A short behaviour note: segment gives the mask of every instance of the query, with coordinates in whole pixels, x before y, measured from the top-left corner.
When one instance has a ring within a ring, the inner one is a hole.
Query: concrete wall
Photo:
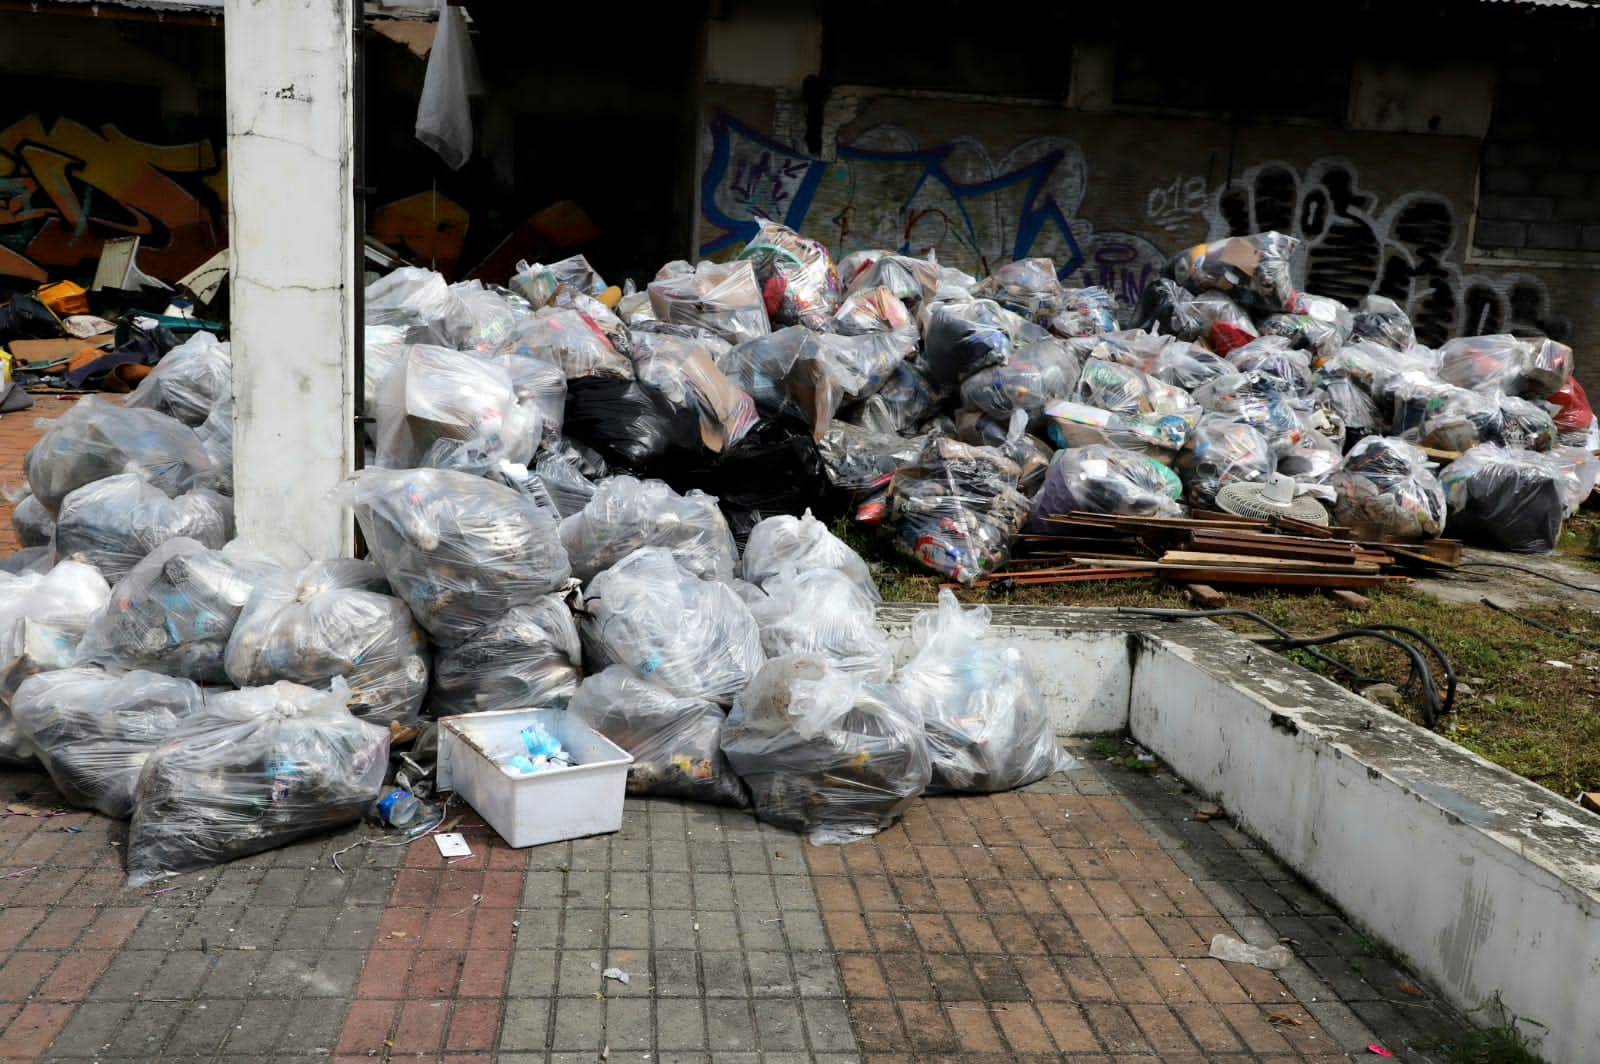
[[[1493,262],[1472,251],[1479,157],[1489,119],[1494,67],[1465,60],[1427,65],[1357,59],[1352,75],[1349,113],[1341,124],[1286,120],[1235,123],[1223,117],[1115,107],[1110,46],[1088,43],[1074,47],[1072,92],[1062,101],[1009,100],[851,85],[829,86],[822,107],[793,90],[793,73],[785,63],[785,85],[734,79],[717,46],[732,35],[725,26],[708,39],[697,254],[713,257],[737,253],[759,213],[779,219],[828,244],[837,256],[869,246],[937,253],[940,260],[979,274],[1015,257],[1048,254],[1073,284],[1103,284],[1131,303],[1171,253],[1209,239],[1272,227],[1301,237],[1307,290],[1353,302],[1369,292],[1391,296],[1409,308],[1424,342],[1437,344],[1449,336],[1527,328],[1567,337],[1583,356],[1600,338],[1600,296],[1595,261]],[[1580,356],[1584,379],[1600,384],[1600,368]]]

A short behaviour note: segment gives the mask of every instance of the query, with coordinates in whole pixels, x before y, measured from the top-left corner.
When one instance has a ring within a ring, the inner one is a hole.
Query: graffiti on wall
[[[1131,234],[1099,233],[1077,214],[1087,187],[1087,163],[1082,149],[1067,137],[1031,137],[996,157],[983,143],[967,137],[924,148],[910,132],[893,125],[878,125],[838,148],[833,161],[817,159],[756,132],[723,114],[713,118],[701,199],[704,234],[698,252],[705,257],[736,250],[756,232],[756,218],[772,218],[820,240],[840,256],[859,249],[886,248],[917,256],[933,252],[939,261],[980,276],[1013,259],[1035,256],[1051,257],[1064,281],[1075,284],[1105,284],[1131,303],[1159,270],[1164,257],[1151,243]]]
[[[1409,192],[1386,203],[1361,187],[1356,166],[1348,158],[1321,158],[1301,170],[1280,161],[1260,163],[1209,196],[1204,214],[1210,238],[1274,229],[1302,239],[1300,270],[1307,290],[1353,304],[1370,293],[1397,301],[1412,317],[1419,341],[1433,347],[1454,335],[1504,332],[1514,327],[1560,332],[1562,324],[1552,319],[1547,288],[1536,276],[1511,272],[1490,277],[1466,273],[1458,265],[1468,239],[1459,214],[1450,199],[1429,191]]]
[[[140,267],[155,276],[180,277],[225,247],[226,186],[221,153],[206,140],[170,145],[151,144],[129,137],[110,124],[95,128],[65,118],[48,125],[34,114],[0,130],[0,276],[35,281],[94,264],[107,237],[141,237]]]

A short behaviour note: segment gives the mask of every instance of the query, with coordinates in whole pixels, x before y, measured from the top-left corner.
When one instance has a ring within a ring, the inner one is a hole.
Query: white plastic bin
[[[621,825],[627,776],[633,757],[576,718],[559,709],[525,709],[468,714],[439,719],[438,787],[458,793],[514,848],[618,831]],[[536,720],[557,739],[578,763],[529,775],[516,775],[491,758],[490,751],[520,746],[520,730]]]

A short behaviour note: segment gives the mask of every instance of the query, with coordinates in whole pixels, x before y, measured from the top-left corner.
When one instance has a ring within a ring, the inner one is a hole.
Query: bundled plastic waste
[[[349,711],[378,724],[416,722],[428,683],[427,650],[423,636],[406,605],[390,594],[382,571],[369,562],[350,560],[316,561],[298,572],[280,573],[262,580],[247,601],[226,644],[226,676],[237,687],[254,687],[284,681],[325,689],[338,677],[349,687]]]
[[[525,496],[502,485],[451,470],[367,470],[357,477],[349,494],[373,560],[382,568],[393,590],[408,605],[420,625],[442,646],[461,642],[512,607],[529,603],[564,584],[571,573],[554,518]]]
[[[842,287],[827,249],[817,241],[802,236],[786,226],[761,218],[756,232],[740,255],[740,259],[751,263],[761,287],[768,317],[775,326],[803,325],[819,332],[825,330],[833,312],[840,302]]]
[[[12,698],[12,711],[19,731],[34,748],[65,802],[75,807],[95,809],[108,816],[124,820],[132,815],[137,779],[148,755],[183,723],[201,712],[205,701],[200,687],[191,681],[151,672],[110,672],[94,667],[76,667],[37,674],[24,681]]]
[[[1258,313],[1269,314],[1296,310],[1298,294],[1294,287],[1291,272],[1291,259],[1301,243],[1297,239],[1275,232],[1265,232],[1198,245],[1176,255],[1167,265],[1171,277],[1193,292],[1213,290],[1231,294],[1249,309]]]
[[[1033,506],[1029,527],[1041,532],[1049,532],[1047,517],[1064,516],[1075,511],[1165,517],[1181,516],[1184,511],[1178,500],[1184,487],[1176,474],[1165,465],[1149,457],[1105,444],[1063,449],[1055,457]]]
[[[696,409],[675,405],[655,387],[643,381],[588,377],[568,379],[564,431],[568,437],[593,449],[611,467],[644,475],[664,467],[681,452],[700,446],[700,423]]]
[[[85,485],[114,475],[136,473],[171,497],[207,483],[212,473],[212,461],[192,428],[158,411],[121,407],[89,395],[55,421],[39,423],[46,432],[25,457],[25,471],[33,494],[50,514],[55,514],[68,494]]]
[[[1181,448],[1200,411],[1194,399],[1187,393],[1131,366],[1092,357],[1085,364],[1072,398],[1075,402],[1120,415],[1124,424],[1137,423],[1145,426],[1145,432],[1157,445],[1173,451]]]
[[[557,707],[566,705],[582,678],[582,655],[578,630],[564,599],[548,594],[529,604],[514,607],[455,646],[438,650],[433,663],[433,680],[427,703],[428,714],[436,717],[526,707]]]
[[[386,771],[390,730],[352,716],[346,707],[348,693],[337,682],[330,693],[286,682],[209,696],[202,712],[190,716],[148,756],[139,778],[127,848],[128,885],[139,886],[170,874],[214,865],[285,844],[360,819],[378,795]]]
[[[1240,373],[1257,374],[1269,382],[1277,391],[1296,396],[1306,396],[1312,389],[1311,357],[1305,352],[1292,349],[1282,336],[1265,336],[1233,350],[1227,357],[1227,361]]]
[[[221,494],[231,496],[233,492],[233,449],[234,403],[231,396],[219,400],[206,418],[196,430],[196,434],[212,464],[212,473],[207,484]]]
[[[1224,486],[1231,483],[1263,481],[1275,470],[1277,463],[1266,438],[1249,425],[1235,421],[1224,415],[1209,413],[1202,416],[1186,448],[1178,457],[1177,468],[1185,487],[1185,498],[1192,507],[1215,509],[1216,494]]]
[[[908,439],[898,435],[835,420],[816,442],[830,483],[836,489],[856,499],[885,490],[896,470],[915,461],[924,448],[925,438]]]
[[[906,307],[889,288],[880,286],[861,290],[843,300],[833,315],[832,324],[835,331],[847,336],[878,332],[908,332],[915,338],[916,328]]]
[[[539,453],[532,471],[534,478],[538,480],[556,513],[562,518],[569,517],[581,511],[594,496],[596,489],[595,483],[584,475],[581,459],[574,452],[562,450],[544,450]]]
[[[1557,429],[1551,414],[1545,407],[1533,401],[1511,396],[1501,396],[1499,400],[1502,440],[1507,447],[1539,451],[1549,451],[1556,445]]]
[[[760,587],[786,570],[792,569],[803,573],[823,569],[836,570],[848,579],[871,601],[877,601],[880,596],[867,565],[860,555],[828,530],[808,509],[802,516],[779,515],[765,519],[755,526],[748,537],[741,563],[740,575],[747,581]]]
[[[1453,386],[1419,373],[1407,373],[1392,383],[1390,390],[1394,400],[1392,431],[1395,436],[1435,449],[1463,451],[1480,442],[1500,442],[1503,432],[1501,409],[1498,393],[1479,392]]]
[[[1017,648],[983,641],[992,617],[986,605],[963,612],[952,591],[940,591],[937,609],[921,612],[913,621],[914,658],[895,676],[894,688],[908,707],[921,715],[929,744],[933,775],[929,791],[992,792],[1020,787],[1072,766],[1072,759],[1063,751],[1031,671]]]
[[[722,750],[750,790],[757,817],[780,826],[808,833],[813,844],[843,843],[874,834],[892,824],[931,780],[928,746],[917,711],[906,705],[894,689],[830,668],[819,656],[791,655],[768,661],[738,698],[723,729]]]
[[[629,358],[615,349],[609,337],[589,319],[574,309],[555,309],[527,317],[518,324],[498,351],[503,355],[541,360],[560,369],[568,380],[591,377],[606,377],[627,380],[635,375]]]
[[[1566,469],[1555,456],[1482,444],[1472,447],[1440,472],[1439,477],[1448,501],[1450,526],[1453,536],[1494,548],[1521,553],[1550,553],[1556,548],[1564,519],[1572,513],[1587,491],[1569,501]],[[1593,471],[1588,478],[1592,489]]]
[[[584,680],[567,707],[569,712],[634,756],[628,772],[627,793],[637,795],[657,795],[747,808],[751,801],[720,747],[726,713],[719,705],[700,699],[680,696],[640,678],[624,666],[613,665]]]
[[[703,327],[734,345],[767,334],[771,329],[761,285],[750,261],[721,264],[703,261],[690,271],[657,279],[647,286],[654,315],[662,322]]]
[[[663,482],[622,475],[601,480],[582,511],[561,521],[560,536],[575,577],[586,582],[642,546],[667,547],[680,564],[697,576],[727,582],[733,580],[738,559],[734,538],[715,498],[696,490],[680,495]]]
[[[863,407],[875,407],[882,415],[882,427],[893,432],[908,435],[935,410],[937,403],[931,383],[910,361],[898,364],[878,392],[867,400]]]
[[[204,423],[219,402],[232,402],[232,373],[230,345],[218,342],[212,333],[200,331],[177,347],[167,352],[124,402],[124,407],[152,409],[168,415],[188,426],[196,427]]]
[[[472,280],[451,285],[451,289],[462,309],[463,320],[450,336],[457,349],[464,351],[489,352],[495,350],[507,340],[516,324],[517,315],[501,291],[485,287],[480,281]]]
[[[591,669],[615,662],[682,697],[695,697],[728,706],[764,661],[759,630],[747,606],[727,583],[703,579],[681,565],[666,548],[643,546],[592,579],[585,590],[580,617],[580,634]]]
[[[54,539],[57,557],[91,563],[113,584],[127,575],[139,561],[165,542],[179,538],[193,539],[204,546],[219,549],[233,536],[232,501],[208,489],[197,489],[173,498],[135,473],[107,477],[74,490],[61,504]]]
[[[966,302],[933,304],[929,309],[923,332],[924,342],[922,368],[937,393],[952,394],[962,381],[987,367],[1006,364],[1012,351],[1014,334],[1021,320],[992,300],[973,300]]]
[[[604,281],[581,253],[548,265],[518,261],[509,287],[529,302],[534,309],[542,308],[557,298],[562,291],[598,297],[606,288]]]
[[[990,448],[975,447],[942,437],[928,437],[915,461],[894,470],[889,484],[886,520],[892,529],[897,548],[921,563],[960,582],[971,584],[984,574],[1003,567],[1010,558],[1010,543],[1030,510],[1029,500],[1016,489],[1021,473],[1016,464]]]
[[[111,589],[93,567],[68,560],[42,572],[0,573],[0,765],[31,764],[34,759],[32,747],[20,734],[9,712],[11,696],[26,678],[40,672],[64,668],[72,664],[79,643],[92,617],[105,606]]]
[[[540,442],[551,445],[560,438],[563,429],[567,391],[567,378],[559,366],[537,357],[526,357],[514,354],[503,354],[488,360],[505,370],[511,381],[516,400],[525,413],[536,414],[540,432]]]
[[[78,660],[120,670],[150,670],[207,684],[224,684],[229,678],[224,663],[225,652],[241,611],[258,583],[280,575],[279,566],[233,542],[218,550],[185,536],[166,541],[137,563],[113,588],[107,608],[94,616],[78,649]]]
[[[1048,322],[1048,328],[1056,335],[1066,337],[1086,336],[1113,331],[1118,327],[1115,295],[1099,285],[1076,289],[1062,289],[1062,309]]]
[[[877,624],[874,605],[876,593],[869,595],[837,568],[798,570],[787,568],[763,582],[759,591],[745,597],[760,628],[762,648],[769,659],[791,654],[812,654],[822,657],[830,667],[878,682],[887,682],[893,669],[893,656],[885,636]]]
[[[1260,334],[1248,313],[1221,291],[1192,292],[1177,282],[1167,278],[1155,278],[1145,287],[1133,316],[1134,323],[1141,329],[1160,332],[1188,342],[1204,341],[1220,357]]]
[[[939,284],[939,267],[933,262],[880,250],[868,250],[850,253],[838,264],[838,273],[848,296],[876,287],[886,288],[913,313],[919,311],[924,303],[933,299]]]
[[[1386,535],[1403,538],[1436,537],[1443,533],[1446,516],[1445,495],[1426,455],[1418,447],[1399,439],[1371,435],[1357,442],[1324,481],[1338,493],[1332,510],[1335,523],[1353,528],[1363,538]]]
[[[1558,434],[1558,442],[1563,446],[1581,447],[1592,450],[1600,448],[1600,427],[1580,383],[1574,377],[1547,398],[1546,402],[1554,408],[1553,415]]]
[[[713,353],[707,344],[663,332],[640,332],[635,339],[635,366],[640,380],[654,387],[674,406],[692,411],[699,420],[701,443],[710,451],[719,452],[736,443],[754,426],[758,416],[754,400],[730,380],[716,364]]]
[[[1051,445],[1027,432],[1029,418],[1023,410],[1014,410],[1009,419],[1003,421],[968,410],[961,411],[957,425],[958,436],[963,442],[992,448],[1019,468],[1018,490],[1025,495],[1032,495],[1042,483],[1055,449]]]
[[[1063,308],[1063,294],[1053,261],[1048,258],[1026,258],[1004,264],[972,290],[974,296],[995,301],[1007,309],[1037,324],[1048,324]]]
[[[54,517],[34,495],[25,491],[21,498],[14,502],[11,518],[13,528],[22,547],[39,547],[49,545],[52,541],[55,525]]]
[[[1225,358],[1197,345],[1181,341],[1176,341],[1165,346],[1157,360],[1153,375],[1166,384],[1191,391],[1218,377],[1235,372],[1234,368]]]
[[[434,441],[447,439],[467,441],[490,456],[524,464],[531,459],[541,436],[537,408],[521,406],[508,371],[492,362],[445,348],[418,345],[411,348],[383,382],[375,411],[378,466],[396,469],[415,468]]]
[[[1008,421],[1013,410],[1021,409],[1029,415],[1032,424],[1040,425],[1047,405],[1053,400],[1066,399],[1073,395],[1081,374],[1080,362],[1067,345],[1054,338],[1047,338],[1022,345],[1013,352],[1006,364],[987,368],[967,378],[961,385],[960,393],[963,404],[1002,421]]]

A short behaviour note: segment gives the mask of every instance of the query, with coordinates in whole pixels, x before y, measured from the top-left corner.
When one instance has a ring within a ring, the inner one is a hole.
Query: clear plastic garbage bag
[[[173,498],[134,473],[104,478],[75,490],[61,504],[54,536],[57,558],[79,560],[95,566],[113,585],[129,573],[136,564],[164,542],[185,537],[217,550],[233,537],[232,500],[207,489],[197,489]]]
[[[378,797],[388,765],[390,730],[350,714],[341,684],[328,693],[286,682],[270,686],[211,695],[202,712],[187,719],[149,755],[140,773],[127,847],[128,885],[141,886],[168,875],[206,867],[267,850],[359,820]]]
[[[891,527],[896,548],[925,566],[967,585],[1004,566],[1009,561],[1011,544],[1032,506],[1017,489],[1021,472],[1017,465],[991,448],[975,447],[942,437],[928,437],[915,461],[893,471],[888,490],[886,522]]]
[[[990,610],[985,605],[964,611],[950,590],[942,590],[936,609],[921,612],[913,621],[914,657],[896,675],[893,686],[908,707],[921,715],[928,741],[933,772],[929,792],[992,792],[1016,789],[1074,765],[1060,744],[1032,672],[1018,648],[983,641],[990,624]]]
[[[633,755],[626,788],[628,794],[670,797],[748,808],[751,800],[719,747],[727,712],[716,704],[702,699],[680,697],[639,677],[623,666],[613,665],[584,680],[568,706],[567,711]]]
[[[778,515],[762,520],[752,529],[745,546],[740,573],[746,581],[761,587],[786,569],[794,569],[804,572],[820,569],[837,570],[874,602],[880,597],[868,566],[858,553],[836,536],[808,510],[802,516]]]
[[[436,439],[455,439],[469,442],[488,455],[519,463],[530,462],[541,435],[537,407],[521,405],[508,371],[493,362],[447,348],[419,345],[411,347],[383,384],[373,412],[376,422],[377,466],[392,469],[415,468]]]
[[[192,427],[201,426],[219,402],[232,400],[232,372],[230,344],[218,341],[213,334],[201,331],[166,353],[124,401],[124,407],[156,410]]]
[[[887,682],[893,669],[893,655],[885,635],[876,623],[875,595],[869,595],[838,569],[820,568],[801,571],[789,567],[765,581],[759,590],[745,598],[760,628],[763,650],[769,659],[791,654],[814,654],[823,658],[829,666],[880,683]]]
[[[648,286],[652,306],[658,319],[664,322],[704,327],[734,345],[768,333],[771,329],[761,285],[750,261],[721,264],[703,260],[691,273],[652,281]]]
[[[500,349],[500,353],[543,360],[559,367],[568,379],[587,377],[609,377],[627,380],[634,376],[632,364],[628,357],[618,352],[602,330],[574,309],[553,309],[538,313],[520,322]]]
[[[283,572],[261,581],[245,604],[226,646],[226,677],[238,687],[251,687],[286,681],[326,689],[338,677],[349,687],[348,707],[353,714],[377,723],[415,724],[428,686],[428,652],[425,638],[405,604],[391,594],[381,570],[370,562],[351,560],[316,561],[297,572]]]
[[[15,501],[11,516],[11,523],[20,545],[25,548],[47,546],[52,542],[55,526],[54,518],[41,502],[27,491],[21,498]]]
[[[42,572],[0,573],[0,765],[31,765],[35,759],[32,747],[22,736],[9,712],[11,697],[23,681],[31,675],[70,666],[89,621],[105,606],[111,590],[102,576],[93,567],[68,560]]]
[[[91,396],[79,400],[68,412],[54,421],[38,421],[45,433],[25,457],[25,470],[32,492],[52,515],[56,513],[65,497],[78,488],[110,476],[135,472],[170,496],[207,484],[213,464],[194,429],[158,411],[122,407]]]
[[[585,656],[591,668],[617,663],[681,696],[701,698],[728,706],[764,661],[759,629],[748,607],[727,583],[703,579],[681,565],[666,547],[641,547],[595,577],[586,588],[578,620]]]
[[[570,610],[562,598],[548,594],[529,604],[515,606],[456,646],[440,649],[434,657],[433,682],[426,704],[430,715],[436,717],[526,707],[565,707],[582,678],[580,637]]]
[[[1185,512],[1180,502],[1182,484],[1176,472],[1151,457],[1113,446],[1099,444],[1065,449],[1057,453],[1035,500],[1028,526],[1039,533],[1051,531],[1046,518],[1067,515],[1075,511],[1159,517],[1179,517]]]
[[[1445,527],[1447,499],[1425,453],[1405,440],[1370,435],[1357,443],[1327,477],[1325,482],[1338,493],[1332,509],[1335,524],[1350,527],[1362,538],[1386,535],[1402,538],[1429,538],[1441,535]]]
[[[1575,502],[1569,510],[1566,492],[1566,471],[1556,456],[1480,443],[1440,470],[1439,477],[1449,507],[1449,524],[1453,536],[1494,549],[1523,553],[1550,553],[1556,549],[1564,520],[1577,507]]]
[[[36,674],[23,682],[12,699],[12,711],[20,731],[30,741],[65,802],[77,808],[90,808],[113,818],[126,819],[132,815],[137,781],[147,756],[185,721],[199,714],[204,706],[203,690],[192,681],[145,671],[124,673],[83,666]]]
[[[562,521],[559,531],[575,577],[586,582],[640,547],[653,546],[668,548],[679,563],[696,576],[728,582],[735,576],[737,549],[727,522],[715,498],[694,489],[682,496],[662,482],[623,475],[600,480],[593,496],[580,512]]]
[[[1204,509],[1216,509],[1216,494],[1227,484],[1264,481],[1275,470],[1277,461],[1266,438],[1252,426],[1235,421],[1226,415],[1207,413],[1200,420],[1187,446],[1178,456],[1176,467],[1184,484],[1184,497],[1191,506]]]
[[[752,264],[762,291],[770,320],[776,325],[803,325],[817,331],[825,330],[842,294],[842,287],[827,248],[817,241],[804,237],[787,227],[766,219],[758,219],[758,231],[738,257]]]
[[[831,668],[818,656],[792,655],[768,661],[738,698],[723,729],[722,750],[750,790],[757,817],[782,827],[807,832],[813,844],[838,844],[870,836],[890,826],[927,787],[932,774],[921,718],[893,689]]]

